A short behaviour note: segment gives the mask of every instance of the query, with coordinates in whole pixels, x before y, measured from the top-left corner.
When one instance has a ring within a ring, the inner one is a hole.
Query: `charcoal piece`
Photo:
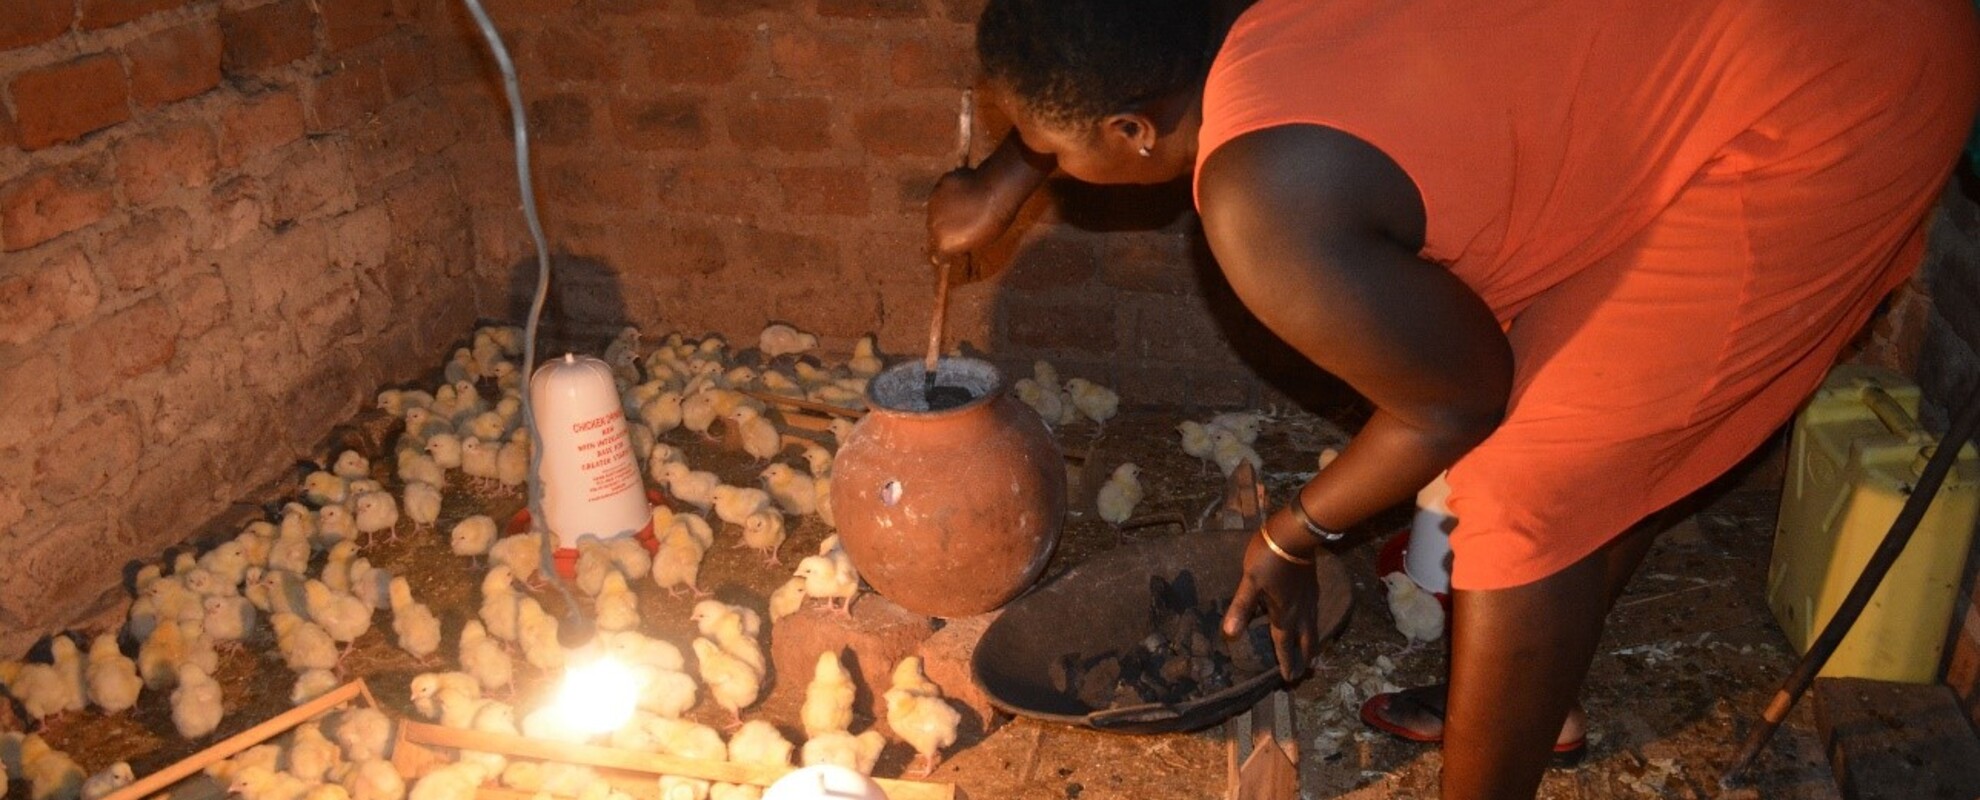
[[[1125,681],[1133,681],[1156,664],[1156,659],[1149,654],[1139,651],[1130,651],[1119,658],[1121,679]]]
[[[1048,678],[1054,690],[1062,694],[1071,694],[1078,684],[1080,669],[1077,662],[1077,654],[1065,654],[1054,660],[1048,665]]]
[[[1158,630],[1150,634],[1142,640],[1141,646],[1147,653],[1160,653],[1165,652],[1169,645],[1167,637]]]
[[[1192,633],[1183,649],[1189,655],[1195,657],[1206,657],[1216,652],[1209,636],[1200,631]]]
[[[931,385],[924,388],[924,400],[929,411],[942,411],[966,405],[976,399],[977,395],[965,387],[946,385]]]
[[[1117,658],[1106,658],[1095,663],[1081,676],[1078,697],[1091,708],[1098,709],[1108,708],[1112,705],[1120,675],[1120,664]]]
[[[1185,678],[1192,677],[1192,659],[1176,654],[1162,663],[1158,674],[1165,681],[1172,684]]]
[[[1136,685],[1137,691],[1149,702],[1173,703],[1183,699],[1183,695],[1177,692],[1174,684],[1162,680],[1158,673],[1145,673]]]
[[[1194,657],[1187,659],[1187,674],[1191,679],[1200,683],[1217,673],[1216,663],[1208,657]]]
[[[1211,675],[1198,686],[1199,690],[1206,695],[1224,691],[1234,685],[1229,677],[1221,673]]]
[[[1254,621],[1241,637],[1226,643],[1230,659],[1238,674],[1246,676],[1254,675],[1275,667],[1276,661],[1270,635],[1269,624],[1261,618]]]
[[[1122,683],[1116,686],[1112,701],[1109,707],[1114,708],[1128,707],[1157,701],[1143,694],[1137,686]]]

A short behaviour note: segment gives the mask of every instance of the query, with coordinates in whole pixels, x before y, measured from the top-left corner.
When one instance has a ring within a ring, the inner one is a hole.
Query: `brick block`
[[[1012,304],[1004,308],[1004,329],[1008,344],[1022,347],[1108,355],[1116,350],[1116,324],[1117,310],[1114,304],[1095,297],[1074,301],[1032,301]]]
[[[162,300],[152,297],[123,310],[108,314],[77,331],[70,340],[71,392],[79,402],[88,402],[129,378],[160,369],[169,363],[175,352],[178,328],[176,317]]]
[[[224,45],[222,63],[228,74],[249,74],[288,64],[311,54],[315,47],[314,20],[307,0],[280,0],[246,9],[222,9],[219,18]]]
[[[183,540],[216,512],[226,508],[226,502],[216,500],[216,487],[206,483],[204,478],[214,473],[214,454],[196,442],[193,446],[155,450],[154,462],[140,468],[122,502],[118,541],[122,546],[141,552],[153,552]]]
[[[129,138],[119,143],[115,151],[118,178],[129,201],[141,205],[149,204],[176,188],[200,188],[210,184],[216,172],[216,148],[214,133],[203,124],[190,123],[162,129],[150,136]]]
[[[257,97],[246,98],[223,109],[219,125],[219,161],[225,167],[234,168],[280,148],[303,137],[305,130],[303,106],[295,92],[286,90]]]
[[[776,679],[769,705],[798,704],[821,653],[838,651],[842,662],[854,676],[856,686],[854,712],[876,719],[885,718],[881,695],[891,684],[891,671],[900,660],[915,653],[919,645],[933,633],[931,619],[908,612],[880,595],[866,593],[853,606],[850,620],[820,607],[807,608],[771,626],[771,652]]]
[[[831,147],[830,103],[822,97],[766,97],[740,101],[730,108],[726,118],[731,139],[744,150],[776,150],[788,152],[817,152]]]
[[[80,251],[71,249],[52,253],[38,259],[9,257],[6,271],[0,273],[0,342],[18,344],[35,341],[58,326],[86,318],[97,306],[102,292],[88,260]]]
[[[11,0],[7,13],[0,16],[0,50],[19,48],[44,42],[70,29],[76,17],[75,0]]]
[[[781,31],[772,35],[770,42],[770,56],[775,75],[797,83],[849,89],[860,87],[862,79],[863,40],[857,38],[837,36],[822,31],[797,29]]]
[[[395,39],[382,49],[379,55],[389,94],[395,100],[415,95],[435,84],[436,70],[431,47],[423,37],[418,38],[408,35]]]
[[[728,27],[691,27],[670,25],[644,32],[648,74],[655,80],[664,84],[719,84],[731,81],[742,73],[753,48],[752,38],[746,31]]]
[[[919,38],[895,41],[891,46],[889,53],[889,71],[893,85],[905,88],[961,88],[971,85],[977,71],[973,47],[960,43],[940,42]]]
[[[726,215],[748,215],[758,212],[768,204],[764,201],[771,189],[766,185],[768,177],[731,167],[691,164],[659,170],[654,179],[655,185],[652,194],[657,197],[662,207],[667,209]]]
[[[282,161],[266,179],[268,205],[266,222],[271,226],[279,226],[309,217],[341,214],[355,206],[356,198],[346,149],[333,141],[299,143],[288,148]]]
[[[694,7],[697,13],[707,16],[718,17],[731,17],[766,11],[782,12],[794,9],[796,5],[796,0],[695,0]]]
[[[536,37],[534,52],[545,73],[555,80],[606,83],[618,81],[622,74],[620,65],[623,42],[616,32],[596,25],[565,25],[551,28]]]
[[[909,105],[889,105],[872,107],[859,111],[854,118],[854,130],[860,148],[870,154],[882,157],[915,156],[955,156],[957,121],[953,106],[924,103]]]
[[[25,72],[12,80],[9,86],[15,109],[15,122],[21,147],[31,151],[70,141],[129,119],[128,88],[123,67],[114,56],[99,54],[80,58],[61,64]]]
[[[322,16],[324,45],[327,53],[338,53],[375,40],[391,31],[395,25],[392,0],[336,0],[319,6]]]
[[[978,21],[988,0],[940,0],[944,18],[953,22],[974,24]]]
[[[117,573],[109,565],[118,564],[131,555],[117,551],[114,530],[109,521],[106,504],[83,504],[39,515],[43,522],[30,521],[28,529],[10,538],[4,545],[7,562],[16,566],[19,579],[0,584],[0,613],[36,626],[67,623],[75,615],[92,605],[103,593],[117,588]],[[40,635],[38,629],[28,628],[29,637]],[[78,553],[92,553],[92,558],[77,558]]]
[[[85,30],[98,29],[117,25],[137,19],[148,14],[186,6],[187,0],[83,0],[80,4],[80,27]]]
[[[647,206],[654,188],[644,169],[631,164],[593,158],[545,160],[539,172],[540,179],[539,188],[547,204],[566,209],[590,209],[594,208],[635,209]]]
[[[900,19],[923,18],[929,15],[925,0],[818,0],[818,14],[824,17],[843,17],[863,19]]]
[[[1194,295],[1200,292],[1196,268],[1192,260],[1190,243],[1187,235],[1162,231],[1128,231],[1109,234],[1101,244],[1101,273],[1103,282],[1112,287],[1136,291],[1175,295]]]
[[[98,222],[113,209],[115,201],[100,162],[78,162],[32,173],[0,187],[0,249],[15,251],[28,248]]]
[[[417,144],[421,138],[407,121],[409,114],[417,110],[417,102],[410,101],[388,107],[374,124],[361,126],[350,134],[349,143],[351,177],[360,203],[367,203],[379,197],[393,177],[411,169],[418,159]]]
[[[665,5],[665,0],[587,0],[584,6],[595,11],[609,14],[632,15],[642,15],[661,11]]]
[[[6,391],[0,392],[0,451],[45,435],[54,425],[60,402],[59,385],[60,367],[53,354],[45,351],[28,351],[21,357],[0,365],[0,386],[6,387]],[[6,303],[8,281],[0,278],[0,304]],[[0,513],[0,531],[10,526],[4,513]]]
[[[577,146],[591,144],[595,135],[594,114],[587,95],[579,93],[560,93],[530,101],[528,114],[533,141],[548,146]]]
[[[376,60],[357,60],[345,64],[342,69],[319,76],[308,84],[307,103],[307,132],[323,133],[346,129],[378,113],[388,101],[382,68]]]
[[[777,170],[776,176],[783,193],[784,209],[797,214],[841,216],[864,216],[869,212],[871,191],[864,171],[856,168],[834,167],[796,167]]]
[[[534,23],[569,10],[575,6],[577,0],[492,0],[484,4],[493,19],[526,21]],[[505,30],[504,36],[511,35]]]
[[[188,262],[191,221],[185,212],[175,209],[165,209],[127,224],[117,236],[106,239],[102,260],[110,283],[120,291],[135,292],[163,283],[162,279],[183,269]]]
[[[121,404],[113,404],[86,417],[67,429],[47,437],[37,463],[42,500],[57,506],[88,497],[101,490],[114,489],[128,483],[130,472],[139,455],[140,441],[136,417],[130,408]]]
[[[1037,230],[1017,243],[1015,252],[1009,259],[1010,266],[1005,270],[1005,285],[1015,290],[1028,291],[1070,288],[1087,284],[1097,270],[1097,235],[1083,233],[1066,226],[1056,226]]]
[[[612,111],[616,141],[636,150],[695,149],[703,148],[709,140],[708,126],[702,98],[691,94],[674,93],[656,97],[614,97]]]
[[[1120,305],[1134,308],[1134,331],[1131,340],[1142,355],[1173,362],[1191,363],[1232,362],[1237,358],[1230,341],[1206,305],[1200,299],[1124,293]]]
[[[216,21],[202,20],[161,31],[128,44],[124,50],[130,61],[130,95],[141,107],[152,108],[200,94],[218,85],[222,52],[221,28]]]
[[[854,339],[873,329],[880,323],[880,293],[870,286],[847,286],[835,281],[829,286],[803,285],[780,292],[773,305],[774,317],[822,336]],[[790,269],[792,274],[801,274],[802,267],[779,265],[778,270]]]
[[[989,626],[1003,613],[999,610],[969,617],[948,620],[944,627],[922,642],[916,653],[922,658],[924,675],[940,688],[944,696],[963,712],[963,729],[967,738],[993,731],[1002,715],[990,702],[987,694],[977,687],[972,677],[971,663],[978,644]]]
[[[168,292],[169,301],[179,312],[182,338],[190,339],[202,335],[226,322],[231,312],[231,307],[227,285],[216,273],[203,272],[188,276]]]

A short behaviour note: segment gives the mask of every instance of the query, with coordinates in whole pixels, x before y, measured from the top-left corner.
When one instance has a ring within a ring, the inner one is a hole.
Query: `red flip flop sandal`
[[[1397,724],[1388,717],[1388,712],[1393,701],[1400,696],[1402,692],[1379,693],[1369,698],[1360,708],[1359,717],[1368,727],[1406,741],[1425,744],[1442,744],[1442,734],[1426,734]],[[1570,767],[1578,765],[1585,757],[1587,750],[1586,734],[1572,741],[1556,743],[1553,748],[1552,762],[1555,767]],[[1444,713],[1441,702],[1413,700],[1425,711],[1442,720]]]

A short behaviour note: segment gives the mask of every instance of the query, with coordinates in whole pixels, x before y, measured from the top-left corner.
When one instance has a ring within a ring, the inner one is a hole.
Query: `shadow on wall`
[[[621,282],[617,272],[603,262],[591,257],[558,253],[551,255],[551,277],[549,290],[540,322],[539,339],[549,352],[539,354],[539,360],[566,351],[597,356],[622,328],[631,324]],[[517,261],[511,268],[506,319],[520,325],[527,319],[538,281],[539,264],[533,255]]]
[[[1197,220],[1191,225],[1190,258],[1201,292],[1217,326],[1248,368],[1272,390],[1308,411],[1357,427],[1369,411],[1366,403],[1347,384],[1317,366],[1267,328],[1244,305],[1224,278]]]

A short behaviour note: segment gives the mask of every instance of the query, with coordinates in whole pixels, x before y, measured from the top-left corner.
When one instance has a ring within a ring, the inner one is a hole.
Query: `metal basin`
[[[1129,650],[1149,634],[1149,577],[1171,578],[1185,570],[1193,571],[1200,596],[1209,603],[1234,595],[1240,576],[1241,558],[1249,531],[1235,530],[1187,534],[1125,546],[1098,555],[1009,604],[1002,615],[991,624],[976,649],[972,664],[973,678],[993,704],[1015,715],[1113,732],[1148,734],[1193,730],[1217,723],[1247,709],[1283,683],[1275,667],[1222,691],[1176,704],[1154,703],[1097,710],[1051,685],[1050,666],[1067,654]],[[1353,599],[1349,578],[1340,560],[1322,552],[1314,564],[1319,579],[1318,618],[1323,639],[1331,639],[1344,625]]]

